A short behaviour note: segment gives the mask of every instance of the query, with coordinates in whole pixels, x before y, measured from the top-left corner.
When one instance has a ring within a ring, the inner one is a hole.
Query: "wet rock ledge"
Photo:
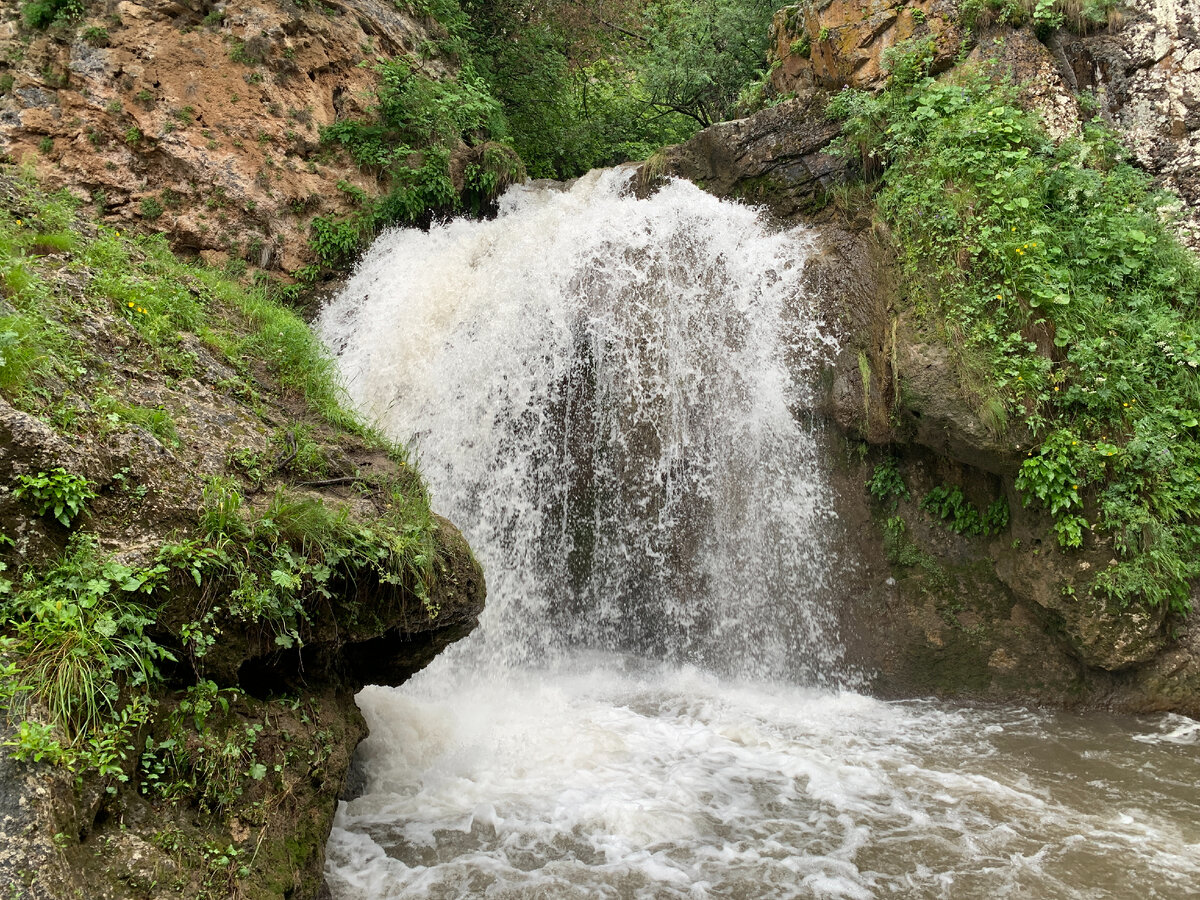
[[[1099,114],[1117,134],[1136,163],[1182,201],[1176,234],[1195,251],[1200,230],[1200,17],[1194,4],[1173,0],[1138,0],[1115,7],[1106,22],[1047,31],[986,16],[965,29],[963,4],[950,0],[857,2],[806,0],[779,10],[773,23],[769,96],[779,103],[745,119],[716,125],[640,167],[640,190],[649,192],[663,175],[685,176],[714,193],[761,204],[783,223],[820,225],[818,249],[809,263],[808,278],[842,344],[826,373],[814,412],[823,420],[845,550],[834,592],[849,655],[868,674],[872,690],[886,696],[935,695],[1107,707],[1130,712],[1174,711],[1200,718],[1200,621],[1136,600],[1118,609],[1091,594],[1090,581],[1119,555],[1108,539],[1096,535],[1077,551],[1059,548],[1048,513],[1023,505],[1014,477],[1038,440],[1020,423],[998,428],[954,364],[954,348],[922,324],[897,261],[892,237],[876,213],[870,193],[854,185],[863,173],[828,150],[839,129],[823,115],[830,98],[845,87],[879,91],[886,82],[885,52],[908,40],[929,46],[931,74],[981,62],[1007,74],[1055,141],[1080,133],[1086,119]],[[971,537],[951,532],[917,501],[947,484],[980,510],[999,498],[1012,513],[1001,534]],[[889,508],[870,497],[865,486],[880,462],[899,466],[910,493]]]

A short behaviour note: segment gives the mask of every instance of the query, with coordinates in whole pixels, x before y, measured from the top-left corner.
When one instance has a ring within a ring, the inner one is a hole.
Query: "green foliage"
[[[1181,611],[1188,609],[1188,583],[1200,573],[1200,443],[1195,439],[1200,415],[1200,315],[1200,265],[1175,239],[1163,221],[1170,215],[1170,200],[1152,190],[1148,178],[1125,161],[1113,136],[1099,123],[1088,124],[1081,136],[1054,145],[1033,115],[1020,108],[1014,86],[977,68],[938,81],[895,82],[878,97],[844,90],[831,105],[832,113],[847,119],[841,152],[861,160],[868,175],[884,170],[876,202],[896,240],[917,311],[959,354],[965,381],[988,393],[983,405],[1004,408],[996,420],[1022,420],[1041,440],[1023,466],[1017,483],[1025,502],[1044,505],[1054,517],[1060,544],[1078,548],[1091,531],[1112,541],[1118,562],[1098,575],[1094,587],[1120,603],[1139,598]]]
[[[909,500],[911,495],[900,472],[895,458],[889,456],[875,466],[872,475],[865,484],[872,497],[892,510],[896,509],[900,499]]]
[[[141,758],[141,790],[143,794],[171,801],[186,799],[197,803],[203,811],[217,812],[227,808],[242,796],[248,783],[262,780],[267,771],[256,755],[256,743],[264,728],[259,722],[248,723],[231,713],[231,706],[240,696],[236,690],[219,688],[213,681],[202,679],[188,690],[159,728],[166,734],[161,739],[147,738]]]
[[[451,153],[462,145],[479,148],[474,161],[466,165],[464,198],[475,208],[495,197],[505,186],[524,177],[524,170],[511,148],[497,142],[505,137],[507,127],[503,111],[468,61],[464,63],[456,78],[435,79],[413,69],[407,60],[398,58],[376,65],[379,80],[375,103],[367,121],[343,120],[320,130],[324,144],[344,148],[362,169],[384,180],[389,190],[382,198],[371,198],[358,192],[359,211],[343,219],[320,217],[313,220],[310,245],[323,265],[334,268],[348,263],[381,228],[396,224],[413,224],[432,213],[455,211],[464,200],[455,188],[450,171]]]
[[[753,0],[655,0],[651,2],[618,2],[602,8],[557,0],[483,2],[471,0],[465,4],[476,30],[467,33],[477,67],[505,108],[515,148],[534,177],[576,177],[595,167],[646,158],[663,145],[683,141],[704,123],[730,115],[747,84],[756,80],[763,65],[772,4]]]
[[[173,657],[145,633],[154,618],[141,599],[163,587],[167,568],[159,564],[139,570],[100,553],[94,536],[76,535],[64,556],[39,577],[28,572],[23,591],[3,600],[4,619],[12,636],[9,648],[16,662],[1,683],[17,716],[30,696],[36,697],[49,716],[49,723],[25,722],[13,744],[18,758],[46,758],[55,764],[114,770],[131,736],[146,719],[145,693],[148,685],[159,679],[158,663]]]
[[[84,29],[82,33],[83,39],[91,45],[97,47],[105,47],[109,46],[110,36],[106,28],[93,26]]]
[[[23,475],[18,478],[18,485],[13,491],[14,496],[27,501],[39,516],[50,514],[65,527],[69,528],[73,520],[83,513],[88,500],[96,496],[86,478],[67,472],[63,467],[57,467],[48,472],[43,471],[33,475]]]
[[[22,7],[22,14],[26,23],[32,28],[44,29],[53,24],[67,22],[83,15],[85,11],[83,0],[27,0]]]
[[[159,200],[152,196],[147,196],[141,200],[139,206],[140,212],[143,217],[152,221],[158,218],[164,213],[165,209]]]
[[[948,529],[955,533],[970,536],[991,536],[999,533],[1009,526],[1010,512],[1007,503],[1003,498],[999,498],[982,511],[964,497],[961,488],[955,486],[939,486],[932,489],[921,501],[921,507],[942,520]]]
[[[151,408],[125,403],[109,394],[100,394],[93,403],[94,410],[102,415],[109,426],[118,427],[123,424],[133,425],[144,429],[165,445],[178,446],[179,440],[173,418],[167,410],[160,408]]]
[[[643,34],[648,50],[637,60],[639,78],[650,106],[661,111],[670,111],[694,120],[702,128],[729,116],[743,87],[754,79],[763,62],[768,27],[776,6],[773,0],[658,0],[648,5],[646,13],[648,22]]]
[[[1107,24],[1111,13],[1119,8],[1119,0],[962,0],[959,7],[960,20],[967,28],[977,28],[996,22],[1017,27],[1031,22],[1040,37],[1065,25],[1082,34]]]
[[[313,604],[333,602],[346,584],[374,584],[378,590],[402,589],[420,599],[431,619],[439,613],[429,594],[436,575],[436,527],[429,509],[427,495],[418,480],[381,484],[389,494],[388,512],[369,526],[354,520],[345,506],[336,506],[280,488],[262,515],[247,515],[239,488],[231,479],[215,479],[205,488],[199,538],[165,546],[159,558],[161,563],[189,577],[204,593],[200,618],[186,627],[187,650],[199,672],[214,641],[214,622],[221,617],[268,628],[277,647],[288,649],[303,646],[303,634]]]
[[[890,516],[883,524],[883,542],[885,555],[892,564],[902,567],[913,567],[928,563],[930,559],[913,544],[907,533],[907,526],[903,518],[899,516]]]

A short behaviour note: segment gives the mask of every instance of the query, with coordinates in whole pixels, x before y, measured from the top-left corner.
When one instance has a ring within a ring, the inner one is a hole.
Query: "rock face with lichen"
[[[2,4],[0,19],[0,94],[0,158],[33,164],[48,187],[64,187],[95,204],[109,223],[144,227],[165,233],[177,250],[199,254],[212,263],[238,258],[253,266],[291,272],[312,261],[308,248],[309,224],[315,215],[339,215],[353,208],[353,190],[378,195],[380,185],[344,156],[321,150],[318,129],[336,121],[363,117],[376,85],[374,63],[401,55],[420,58],[444,35],[435,20],[406,12],[389,0],[330,0],[316,4],[275,0],[251,4],[188,0],[110,0],[88,3],[86,17],[38,31],[23,24],[18,3]],[[435,55],[421,63],[433,78],[449,70]]]
[[[843,537],[859,562],[841,578],[843,627],[850,657],[877,674],[876,690],[901,697],[919,692],[1109,705],[1132,711],[1169,709],[1200,716],[1200,626],[1139,602],[1116,609],[1087,590],[1092,578],[1119,554],[1099,535],[1082,552],[1059,549],[1047,514],[1024,506],[1013,481],[1035,438],[1019,425],[1006,426],[963,380],[942,337],[925,333],[904,299],[902,281],[884,230],[831,190],[848,178],[846,164],[824,152],[837,132],[821,115],[829,96],[845,87],[874,90],[885,85],[891,48],[926,47],[934,74],[966,60],[994,65],[1019,85],[1021,104],[1038,112],[1053,138],[1077,134],[1092,107],[1115,127],[1138,162],[1184,202],[1180,237],[1195,249],[1198,219],[1200,34],[1195,5],[1169,0],[1136,0],[1105,25],[1037,34],[1029,24],[980,21],[966,29],[959,3],[811,0],[779,10],[771,29],[771,89],[778,104],[742,121],[715,126],[642,167],[643,190],[662,172],[688,177],[716,193],[761,202],[784,221],[824,223],[819,252],[809,266],[810,283],[841,332],[842,351],[824,379],[824,399],[818,410],[834,427],[827,433]],[[954,535],[912,499],[950,484],[980,510],[999,497],[1013,517],[1002,538]],[[877,461],[889,455],[901,461],[913,492],[886,511],[863,490]]]

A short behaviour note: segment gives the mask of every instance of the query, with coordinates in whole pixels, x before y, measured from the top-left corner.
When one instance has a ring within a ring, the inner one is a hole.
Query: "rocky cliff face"
[[[946,71],[959,59],[992,57],[1009,67],[1022,87],[1026,104],[1040,112],[1049,130],[1060,137],[1077,130],[1085,116],[1099,114],[1118,129],[1140,164],[1183,201],[1185,214],[1180,237],[1194,249],[1200,249],[1200,81],[1200,10],[1186,0],[1132,0],[1111,10],[1108,23],[1081,21],[1077,30],[1059,29],[1038,40],[1031,25],[1015,28],[999,20],[1003,10],[979,12],[970,29],[964,25],[964,6],[957,0],[922,0],[913,3],[888,0],[811,0],[779,10],[771,30],[772,85],[779,95],[810,96],[814,90],[835,91],[845,87],[874,89],[884,84],[887,52],[907,42],[928,39],[934,44],[932,72]],[[1020,26],[1024,14],[1014,2],[1011,21]],[[1089,111],[1080,110],[1078,96],[1087,97]]]
[[[1133,711],[1170,709],[1200,715],[1200,629],[1194,620],[1169,622],[1162,607],[1111,608],[1084,588],[1116,553],[1102,541],[1085,552],[1058,549],[1046,514],[1022,506],[1013,479],[1035,439],[1021,427],[997,428],[951,365],[951,349],[922,329],[907,303],[887,234],[851,200],[830,202],[831,190],[847,180],[847,163],[824,153],[836,131],[821,115],[829,95],[846,87],[878,90],[886,82],[887,50],[927,41],[935,74],[963,61],[995,60],[1021,86],[1021,102],[1038,111],[1053,137],[1075,134],[1091,108],[1115,126],[1138,162],[1183,201],[1180,238],[1197,248],[1197,162],[1200,35],[1190,3],[1138,0],[1082,33],[1060,30],[1038,36],[1031,25],[980,20],[969,30],[955,2],[868,3],[815,0],[781,9],[772,24],[773,87],[782,102],[743,121],[715,126],[642,169],[644,188],[663,172],[687,177],[715,192],[764,204],[783,220],[824,223],[823,252],[809,272],[843,334],[843,354],[828,375],[824,413],[833,424],[830,446],[846,542],[860,550],[857,567],[844,575],[844,631],[859,662],[878,673],[877,690],[898,695],[920,692],[1038,698],[1046,702],[1106,704]],[[900,456],[914,499],[949,483],[980,510],[1001,498],[1013,513],[1001,538],[967,538],[950,532],[908,497],[885,509],[863,489],[883,451]]]
[[[0,332],[55,351],[55,358],[0,394],[0,569],[6,635],[0,646],[5,688],[0,769],[0,881],[14,898],[189,896],[314,897],[321,891],[325,843],[355,748],[367,731],[353,697],[365,684],[399,684],[474,627],[485,602],[482,572],[457,528],[430,513],[420,479],[394,448],[328,405],[319,406],[302,372],[322,365],[304,323],[278,306],[177,264],[161,247],[150,249],[79,219],[57,250],[37,242],[52,219],[62,228],[65,207],[0,171],[0,224],[7,256],[0,268]],[[68,723],[35,698],[47,677],[23,674],[35,660],[60,651],[118,685],[109,698],[134,724],[86,731],[64,756]],[[88,487],[77,515],[58,517],[21,492],[22,480],[47,475]],[[158,677],[142,683],[124,668],[102,669],[126,640],[158,647]],[[30,303],[56,337],[14,331]],[[65,620],[26,600],[44,584]],[[75,615],[83,621],[84,647],[68,644]],[[141,608],[151,611],[140,625],[128,624]],[[176,332],[182,309],[189,327]]]
[[[443,33],[435,20],[404,12],[389,0],[331,0],[319,3],[279,1],[249,4],[188,0],[108,0],[86,4],[86,16],[39,31],[26,26],[17,3],[5,4],[0,13],[0,158],[33,164],[48,187],[65,187],[97,206],[107,222],[164,232],[177,250],[200,254],[213,264],[239,258],[254,266],[291,272],[312,261],[308,248],[309,224],[315,215],[340,215],[353,207],[353,189],[376,195],[380,184],[343,156],[321,150],[318,129],[341,119],[362,117],[374,96],[376,61],[406,55],[419,60],[433,78],[448,71],[433,49]]]

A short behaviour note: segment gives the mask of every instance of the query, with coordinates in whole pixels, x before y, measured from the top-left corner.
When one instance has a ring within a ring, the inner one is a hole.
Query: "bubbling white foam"
[[[1186,896],[1200,881],[1199,761],[1172,745],[1144,746],[1125,722],[1010,709],[955,709],[932,703],[887,703],[847,692],[727,680],[700,671],[599,654],[577,658],[571,668],[462,680],[429,670],[401,689],[368,688],[359,699],[372,730],[361,755],[371,780],[367,795],[342,806],[329,847],[330,884],[338,898],[462,897],[765,898],[942,898],[984,900],[997,897],[1168,898]]]

